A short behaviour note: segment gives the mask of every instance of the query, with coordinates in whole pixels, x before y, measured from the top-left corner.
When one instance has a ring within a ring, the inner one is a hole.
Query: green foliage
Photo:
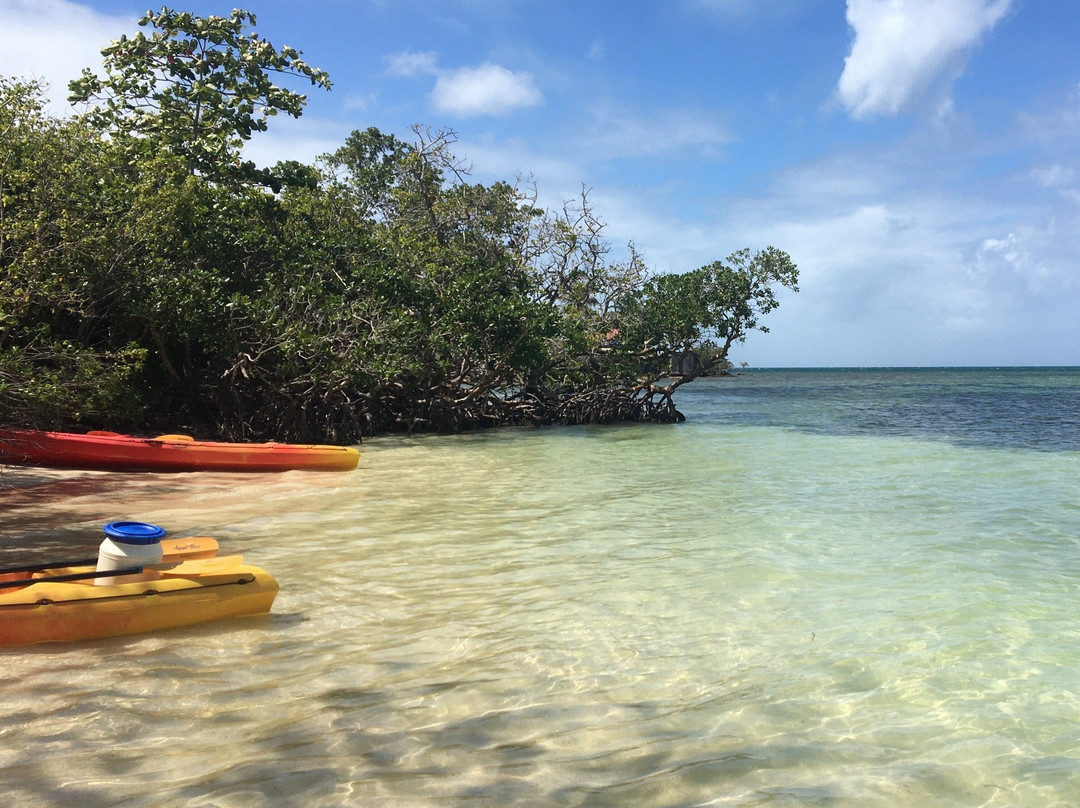
[[[71,422],[87,417],[135,417],[140,411],[140,400],[124,384],[141,366],[146,353],[133,345],[88,337],[99,311],[109,306],[110,296],[102,283],[109,272],[117,245],[110,223],[115,213],[108,190],[107,152],[102,144],[78,122],[53,120],[42,113],[44,87],[38,82],[0,78],[0,419],[12,422]]]
[[[278,49],[247,29],[256,25],[255,14],[237,9],[228,17],[201,17],[163,7],[159,13],[146,12],[138,24],[155,28],[148,36],[140,31],[133,37],[122,36],[103,49],[105,78],[85,68],[81,77],[70,84],[71,102],[100,101],[88,114],[90,124],[120,140],[130,152],[131,159],[144,159],[161,149],[182,157],[190,170],[219,178],[234,175],[258,178],[253,164],[240,162],[239,148],[254,132],[267,130],[267,119],[281,112],[299,118],[307,96],[274,84],[270,75],[307,79],[312,86],[331,87],[327,74],[301,60],[299,52],[288,46]]]
[[[0,349],[0,417],[4,422],[53,427],[59,424],[89,423],[104,426],[128,424],[141,420],[144,413],[144,402],[138,390],[131,387],[130,380],[137,373],[145,358],[145,350],[134,346],[112,352],[96,352],[66,340],[31,340],[28,344]]]
[[[772,246],[753,254],[745,248],[729,256],[726,263],[718,261],[687,273],[655,276],[620,303],[623,337],[644,351],[653,351],[667,356],[692,349],[706,341],[716,341],[720,349],[712,353],[717,360],[725,360],[731,344],[743,341],[751,330],[769,331],[759,320],[778,306],[777,287],[798,291],[798,271],[788,255]]]
[[[415,129],[411,143],[372,128],[350,134],[341,148],[310,166],[290,160],[265,170],[241,160],[240,145],[278,111],[299,116],[304,96],[276,87],[270,75],[298,77],[327,88],[328,80],[287,47],[277,51],[248,30],[253,14],[200,18],[164,9],[141,20],[156,31],[119,40],[105,49],[106,79],[87,72],[72,86],[73,98],[102,102],[80,119],[56,120],[44,114],[38,83],[0,79],[0,422],[175,430],[185,423],[229,438],[344,442],[391,430],[456,430],[515,423],[573,423],[636,419],[678,420],[670,393],[694,374],[670,377],[669,362],[684,351],[707,347],[706,366],[722,366],[729,350],[777,306],[779,288],[796,289],[797,271],[787,255],[771,247],[754,254],[745,250],[689,273],[651,277],[632,244],[624,260],[615,260],[586,194],[551,213],[536,207],[535,194],[508,183],[476,184],[453,155],[454,134]]]

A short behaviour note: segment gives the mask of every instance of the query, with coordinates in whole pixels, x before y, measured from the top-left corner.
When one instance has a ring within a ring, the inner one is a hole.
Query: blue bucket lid
[[[166,530],[159,526],[147,523],[128,521],[119,521],[106,524],[104,528],[105,534],[110,538],[126,544],[141,545],[147,545],[157,543],[166,535]]]

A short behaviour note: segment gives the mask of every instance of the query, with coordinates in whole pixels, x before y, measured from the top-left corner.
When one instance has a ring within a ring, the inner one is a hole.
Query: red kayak
[[[313,470],[342,471],[356,469],[360,453],[352,447],[271,443],[254,444],[198,441],[186,435],[164,435],[152,438],[140,438],[109,432],[96,431],[83,434],[7,429],[0,428],[0,464],[25,465],[84,470],[175,472],[210,471],[247,472],[278,472],[290,470]]]

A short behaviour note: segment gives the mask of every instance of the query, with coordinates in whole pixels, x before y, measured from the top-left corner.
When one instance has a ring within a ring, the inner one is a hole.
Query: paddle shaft
[[[25,572],[36,572],[55,568],[85,566],[96,564],[97,556],[88,558],[63,560],[59,561],[20,565],[10,567],[0,568],[0,575],[7,574]]]
[[[111,570],[91,571],[76,573],[70,573],[59,575],[9,581],[0,581],[0,588],[24,587],[30,585],[41,583],[54,583],[84,580],[96,578],[139,574],[144,571],[144,567],[137,566]],[[91,563],[97,560],[92,559]]]
[[[218,574],[232,570],[242,562],[242,556],[236,555],[207,559],[198,559],[139,565],[107,570],[95,570],[5,581],[0,581],[0,589],[5,588],[28,586],[40,583],[50,583],[71,582],[106,577],[118,577],[141,574],[145,571],[159,571],[167,575],[177,575]]]

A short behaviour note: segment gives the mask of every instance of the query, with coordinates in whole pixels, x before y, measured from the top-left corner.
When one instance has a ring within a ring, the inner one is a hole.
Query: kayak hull
[[[0,647],[49,642],[67,642],[143,633],[199,624],[226,618],[265,614],[269,612],[278,591],[278,584],[268,573],[256,567],[237,563],[228,569],[212,568],[209,573],[171,576],[166,573],[155,579],[96,586],[93,581],[37,582],[26,573],[27,585],[0,589]],[[72,573],[94,569],[75,567],[49,570],[36,576]],[[14,575],[4,575],[0,580],[17,580]]]
[[[113,433],[95,432],[84,434],[8,429],[0,429],[0,464],[25,465],[72,469],[137,472],[183,472],[206,471],[239,472],[279,472],[291,470],[347,471],[357,468],[359,453],[354,447],[271,443],[254,444],[196,441],[187,436],[169,435],[152,438],[140,438]]]

